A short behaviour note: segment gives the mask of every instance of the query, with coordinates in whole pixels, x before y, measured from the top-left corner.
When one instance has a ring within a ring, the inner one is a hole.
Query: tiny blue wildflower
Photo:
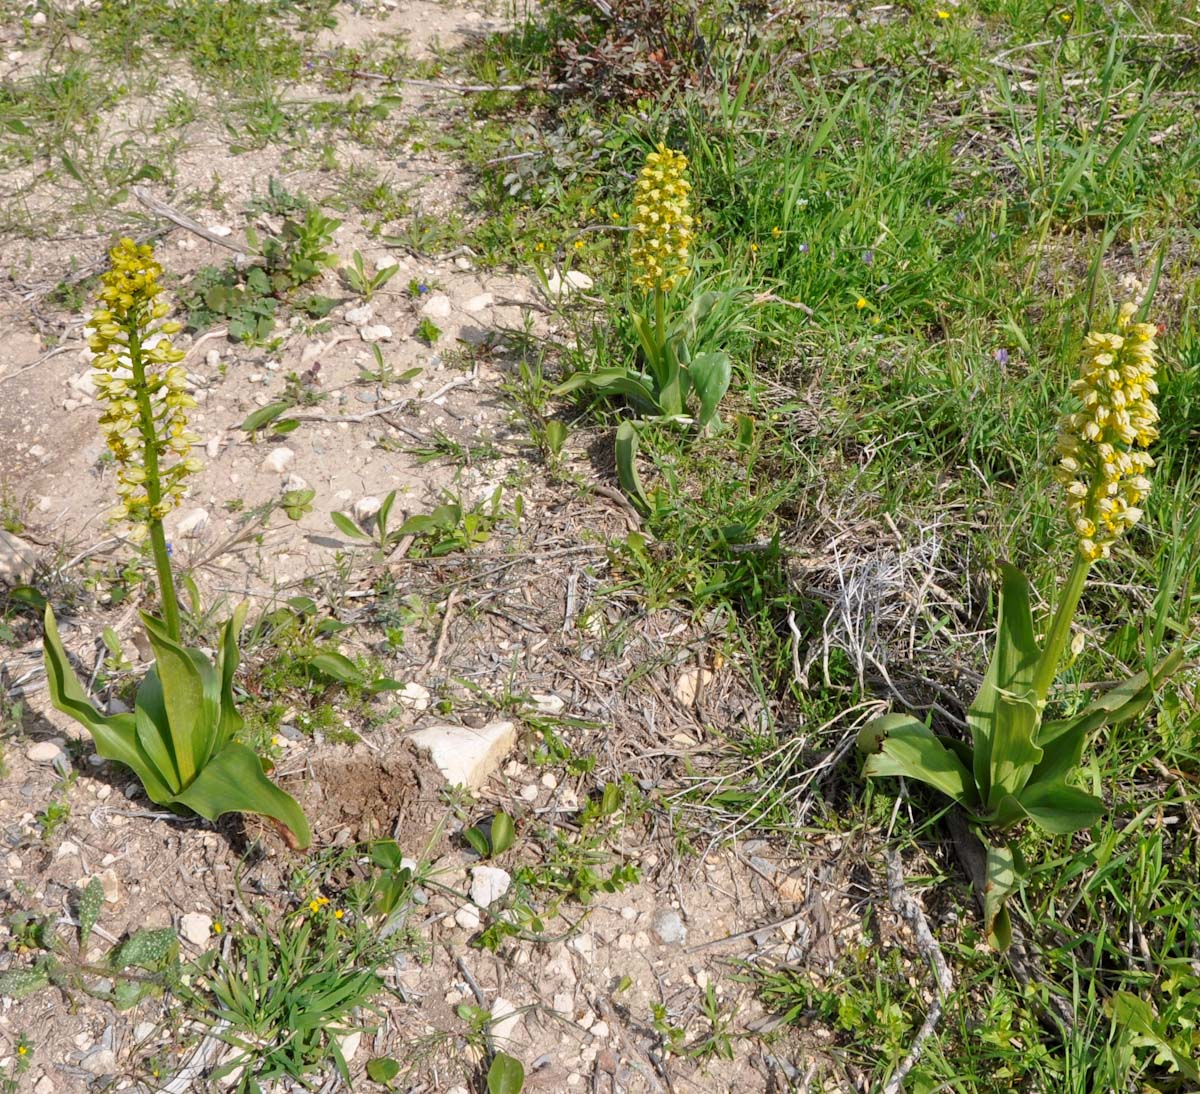
[[[997,363],[1003,367],[1007,365],[1009,361],[1009,351],[1005,348],[1001,347],[994,352],[994,358]]]

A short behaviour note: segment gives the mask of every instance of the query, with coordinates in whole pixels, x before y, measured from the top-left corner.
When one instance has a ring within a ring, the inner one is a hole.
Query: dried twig
[[[243,262],[248,261],[249,256],[235,243],[203,226],[193,219],[156,198],[143,187],[135,186],[130,190],[140,202],[157,215],[212,243],[232,251]]]
[[[953,989],[953,978],[940,947],[929,927],[921,906],[905,889],[902,864],[899,854],[892,848],[886,852],[889,898],[893,910],[905,920],[913,931],[918,950],[933,967],[937,988],[924,1021],[905,1056],[884,1087],[884,1094],[901,1094],[906,1076],[920,1059],[924,1044],[933,1033],[940,1019],[943,1001]]]

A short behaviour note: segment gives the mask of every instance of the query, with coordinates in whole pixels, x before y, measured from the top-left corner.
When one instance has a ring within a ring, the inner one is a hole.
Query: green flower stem
[[[655,327],[655,334],[656,348],[658,360],[655,364],[656,370],[660,368],[665,359],[666,339],[667,341],[665,312],[666,308],[666,294],[661,288],[657,288],[654,293]],[[663,375],[658,378],[660,387],[665,386],[668,380],[667,376]]]
[[[140,333],[135,322],[127,329],[129,353],[140,420],[140,431],[142,435],[147,495],[151,509],[160,504],[162,499],[157,446],[157,432],[150,397],[146,387],[145,365],[142,359]],[[181,635],[179,610],[162,519],[152,517],[147,524],[159,585],[164,622],[171,638],[180,642]]]
[[[1044,706],[1050,687],[1053,683],[1059,662],[1068,642],[1071,626],[1091,565],[1077,549],[1074,555],[1073,565],[1062,592],[1034,677],[1033,688],[1039,707]]]

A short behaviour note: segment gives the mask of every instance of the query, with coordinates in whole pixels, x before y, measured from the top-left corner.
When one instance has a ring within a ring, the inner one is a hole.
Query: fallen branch
[[[889,899],[893,910],[907,922],[914,934],[918,950],[933,967],[937,985],[937,989],[923,1023],[907,1053],[884,1087],[884,1094],[901,1094],[906,1076],[919,1060],[925,1043],[934,1032],[941,1016],[943,1000],[953,990],[953,978],[940,947],[929,927],[921,906],[905,889],[902,865],[898,852],[890,849],[886,853]]]
[[[210,242],[234,252],[241,262],[247,262],[249,257],[240,246],[226,238],[210,230],[185,214],[162,202],[149,193],[144,187],[134,186],[131,192],[141,203],[157,215],[162,217]]]

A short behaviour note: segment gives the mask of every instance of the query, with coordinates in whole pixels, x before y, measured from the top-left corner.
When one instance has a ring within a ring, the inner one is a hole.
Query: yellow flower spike
[[[689,272],[688,257],[693,225],[688,194],[691,188],[684,175],[687,168],[686,157],[660,143],[655,151],[648,154],[635,188],[637,199],[634,206],[632,243],[630,257],[634,272],[634,284],[646,292],[670,292]]]
[[[1118,311],[1117,333],[1090,332],[1085,338],[1078,379],[1071,384],[1071,393],[1080,400],[1081,408],[1063,417],[1055,448],[1059,460],[1054,477],[1065,486],[1067,510],[1082,558],[1089,563],[1109,556],[1114,540],[1134,526],[1144,515],[1140,505],[1149,492],[1150,482],[1145,473],[1154,465],[1145,448],[1157,438],[1158,411],[1152,399],[1158,390],[1155,380],[1155,326],[1132,322],[1138,306],[1126,302]]]

